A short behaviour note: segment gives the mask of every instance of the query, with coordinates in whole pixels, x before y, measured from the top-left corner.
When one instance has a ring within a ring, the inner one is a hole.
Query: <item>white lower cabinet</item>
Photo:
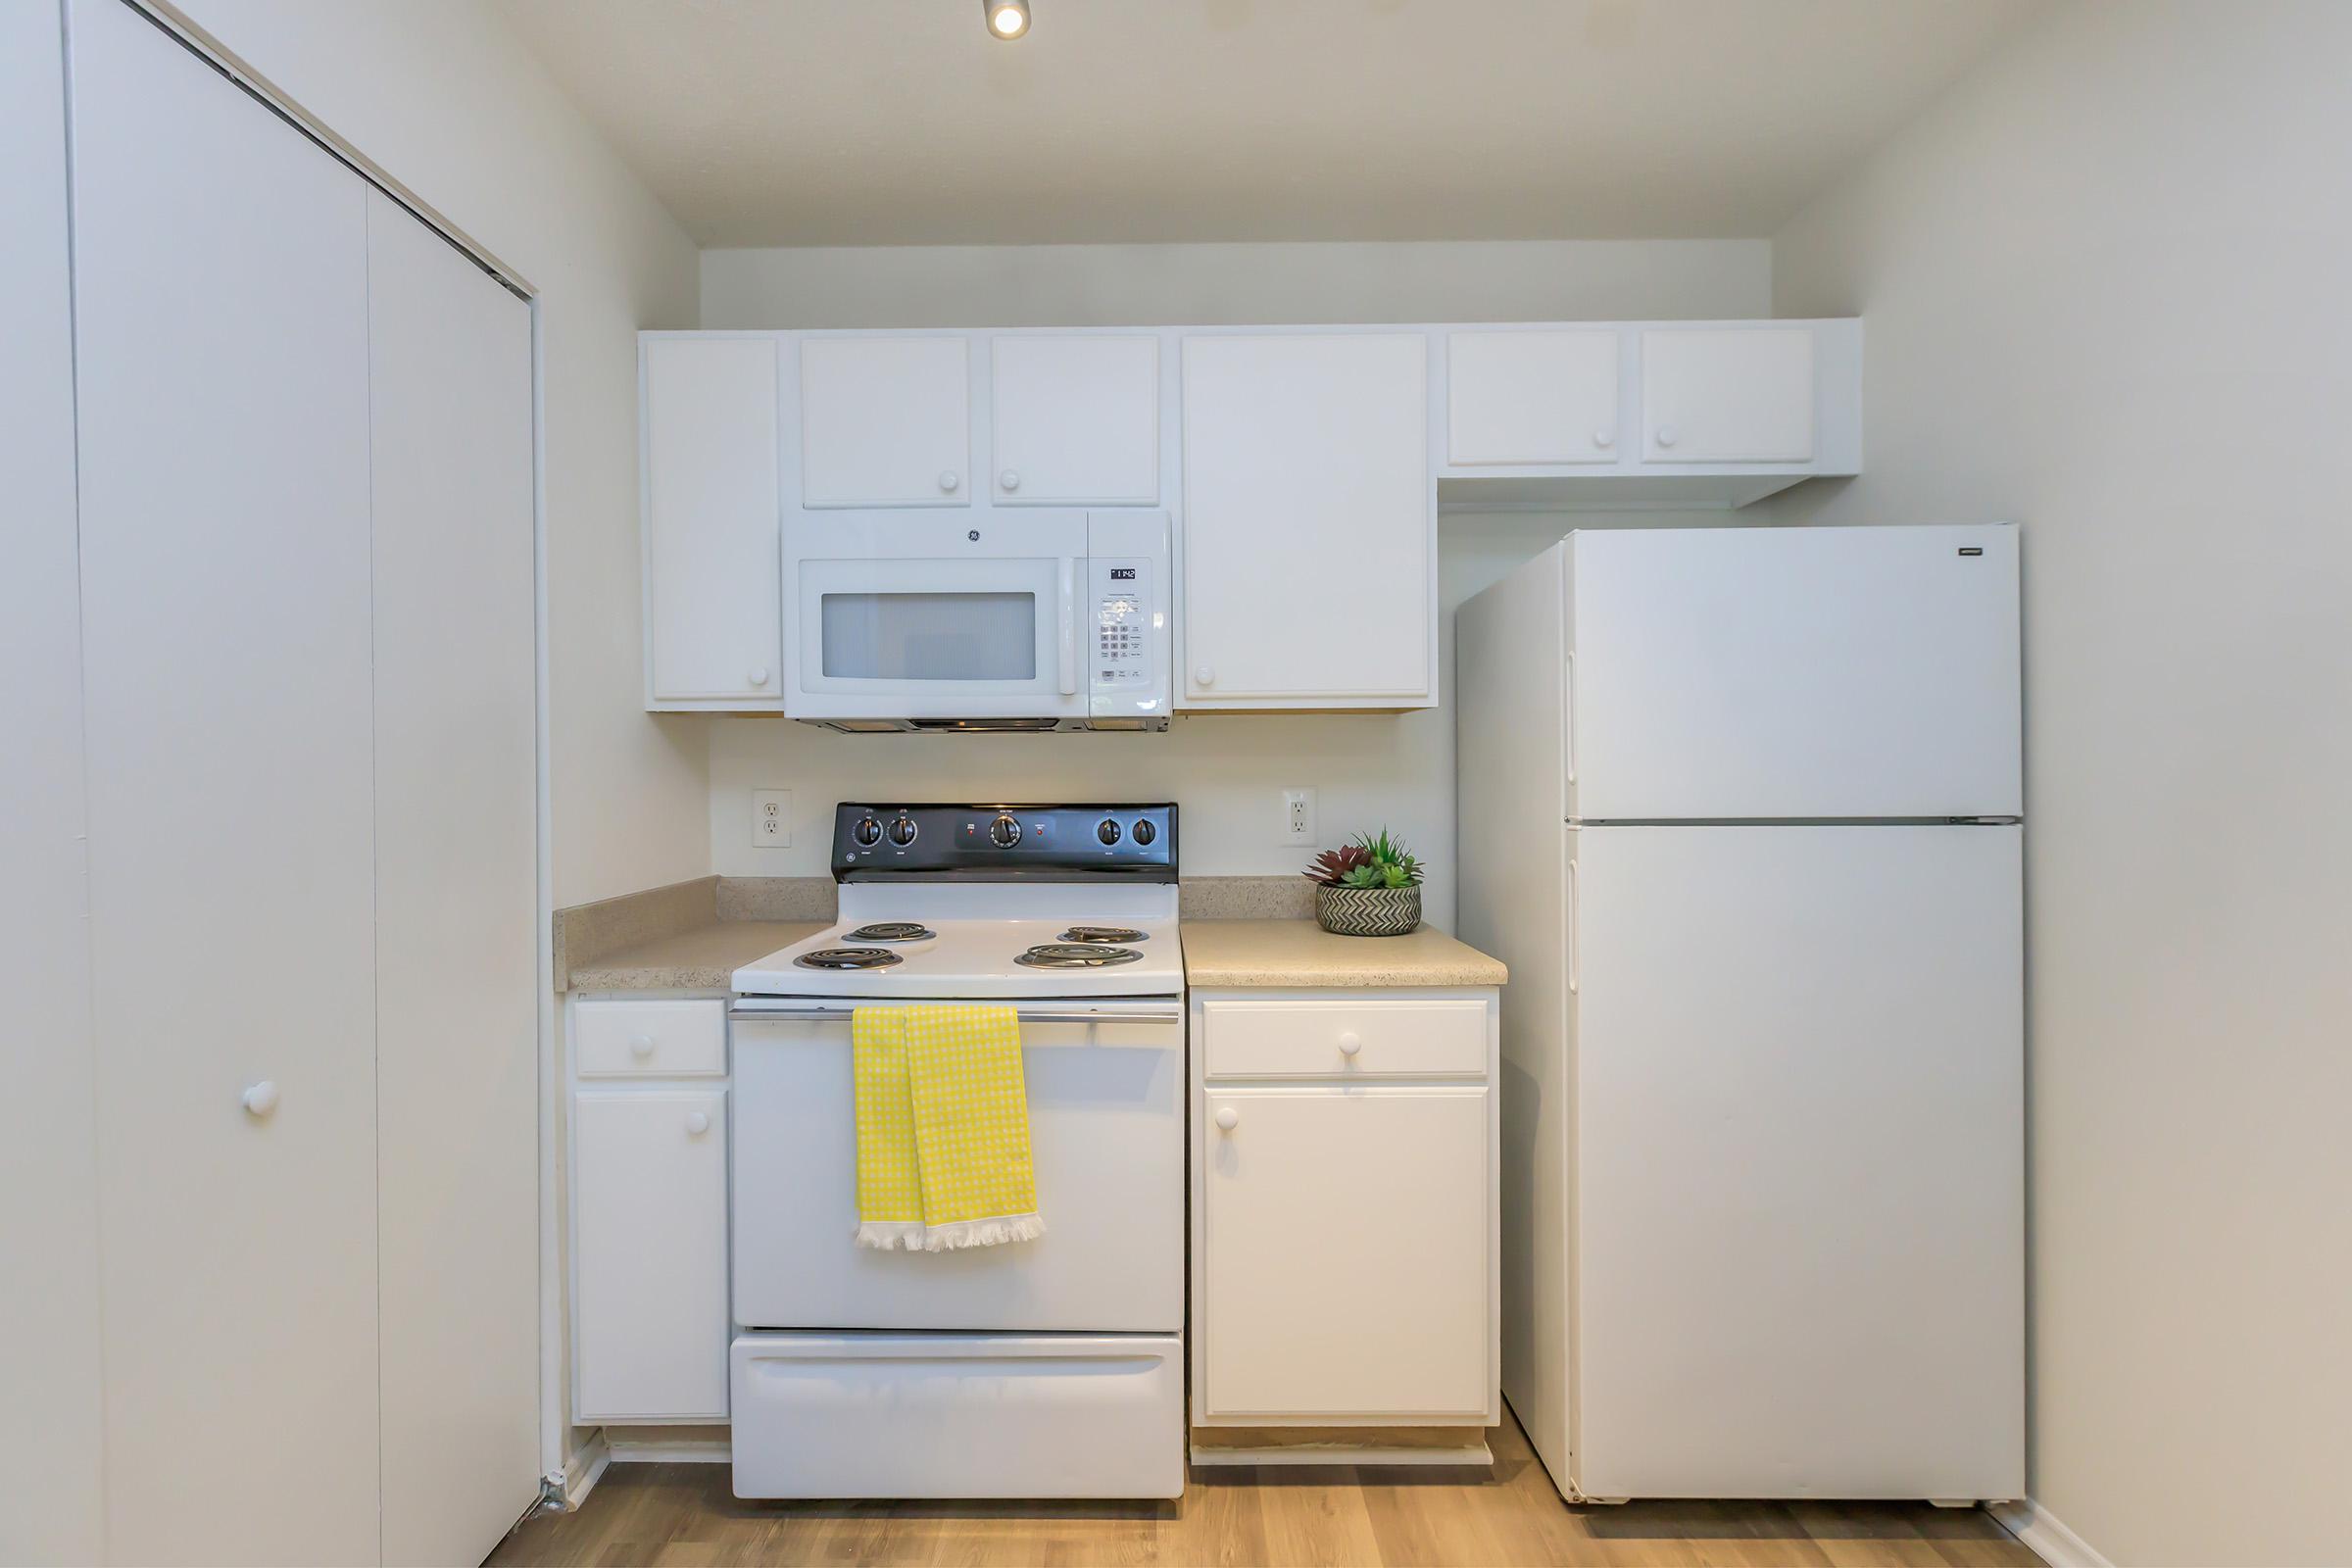
[[[1196,1106],[1193,1416],[1196,1426],[1483,1426],[1498,1419],[1495,993],[1479,990],[1194,993]]]
[[[724,1420],[728,1409],[727,1143],[726,1091],[716,1088],[583,1091],[573,1097],[571,1128],[574,1172],[573,1346],[575,1422]]]

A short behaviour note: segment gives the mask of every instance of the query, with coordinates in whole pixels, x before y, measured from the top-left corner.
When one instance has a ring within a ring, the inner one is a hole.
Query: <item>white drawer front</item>
[[[1202,1004],[1205,1037],[1203,1062],[1207,1077],[1290,1077],[1368,1074],[1484,1076],[1489,1062],[1487,1005],[1478,1000],[1382,1000],[1341,1002],[1270,1001],[1208,1001]]]
[[[575,1005],[574,1060],[581,1078],[717,1076],[725,1074],[725,1003],[715,1000],[582,1001]]]
[[[1173,1336],[1045,1335],[745,1334],[732,1347],[733,1491],[742,1497],[1049,1497],[1173,1498],[1185,1490],[1185,1436],[1180,1340]]]

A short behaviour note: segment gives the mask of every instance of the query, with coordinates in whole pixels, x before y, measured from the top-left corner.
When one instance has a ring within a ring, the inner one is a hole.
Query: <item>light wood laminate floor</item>
[[[1981,1511],[1882,1503],[1640,1502],[1616,1507],[1572,1508],[1563,1503],[1509,1416],[1494,1436],[1495,1462],[1491,1468],[1199,1467],[1182,1503],[747,1502],[732,1497],[725,1464],[612,1465],[578,1512],[535,1517],[518,1526],[490,1559],[492,1564],[622,1565],[846,1564],[1007,1565],[1168,1564],[1272,1568],[1276,1565],[2035,1565],[2040,1560]]]

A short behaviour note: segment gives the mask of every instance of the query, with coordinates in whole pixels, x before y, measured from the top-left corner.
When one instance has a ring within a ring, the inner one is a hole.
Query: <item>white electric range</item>
[[[1174,806],[844,806],[837,808],[832,862],[841,893],[838,925],[738,970],[734,984],[733,1278],[736,1335],[731,1358],[734,1492],[749,1497],[1175,1497],[1183,1493],[1184,1008]],[[936,1254],[857,1248],[855,1102],[850,1040],[856,1006],[978,1000],[1012,1004],[1019,1021],[1043,1238]]]

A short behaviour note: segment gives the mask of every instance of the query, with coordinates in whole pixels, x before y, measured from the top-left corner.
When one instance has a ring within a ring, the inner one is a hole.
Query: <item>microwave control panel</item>
[[[1151,563],[1141,559],[1097,559],[1090,562],[1095,621],[1090,671],[1091,690],[1097,696],[1118,696],[1150,689],[1154,679],[1156,630],[1163,617],[1155,603]]]

